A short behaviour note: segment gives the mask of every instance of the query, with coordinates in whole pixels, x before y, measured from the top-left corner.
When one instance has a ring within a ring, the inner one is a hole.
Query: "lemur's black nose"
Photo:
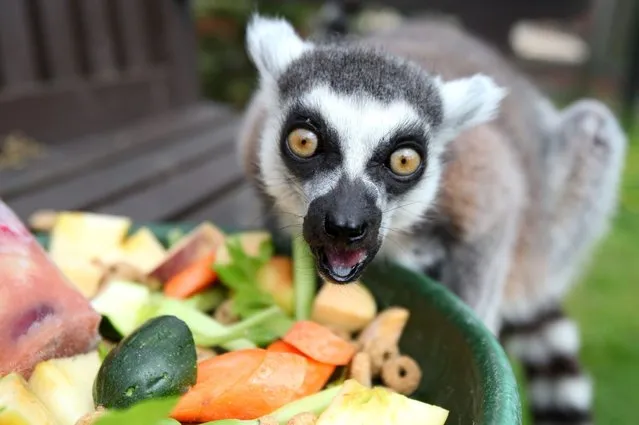
[[[327,235],[333,238],[340,239],[346,242],[356,242],[362,239],[366,234],[369,225],[364,221],[354,220],[350,219],[344,215],[337,214],[334,212],[330,212],[325,216],[324,225],[324,229]]]

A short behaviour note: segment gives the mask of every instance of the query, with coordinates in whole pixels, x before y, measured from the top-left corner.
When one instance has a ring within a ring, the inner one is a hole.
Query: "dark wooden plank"
[[[54,81],[72,79],[77,76],[77,60],[72,40],[71,26],[69,9],[70,5],[70,0],[38,0],[36,4],[41,11],[44,49],[45,57],[51,72],[51,76]]]
[[[123,76],[115,80],[85,81],[78,84],[53,86],[23,91],[17,95],[0,92],[0,136],[15,131],[21,131],[34,138],[47,143],[59,143],[74,138],[111,129],[154,114],[169,107],[167,98],[158,97],[156,89],[159,85],[165,85],[167,76],[161,69],[152,74]]]
[[[202,204],[235,186],[239,185],[243,180],[242,171],[237,162],[237,157],[231,149],[226,155],[220,155],[182,173],[158,182],[145,190],[132,194],[118,202],[97,209],[98,212],[112,214],[129,216],[138,221],[171,221],[182,215],[186,210],[192,210],[194,205]]]
[[[212,128],[230,120],[234,116],[228,108],[212,103],[204,102],[194,106],[163,114],[117,130],[80,139],[50,148],[46,156],[35,161],[23,170],[0,171],[0,195],[8,199],[37,188],[62,181],[69,180],[72,176],[106,163],[112,163],[146,149],[153,145],[162,144],[164,140],[187,137]]]
[[[3,68],[1,74],[6,85],[5,90],[19,89],[23,86],[28,85],[36,79],[35,64],[35,54],[33,50],[33,38],[29,32],[27,2],[23,0],[0,0],[0,49],[3,59],[0,64]]]
[[[144,45],[144,33],[146,21],[142,14],[142,6],[140,0],[116,0],[116,5],[117,15],[122,28],[122,36],[123,42],[125,63],[128,71],[134,72],[145,68],[147,64],[148,54],[145,50]]]
[[[191,13],[191,0],[157,0],[162,11],[165,24],[165,41],[171,67],[170,76],[170,85],[172,102],[177,105],[185,105],[196,101],[199,96],[199,82],[197,76],[197,42],[195,28]]]
[[[96,169],[89,173],[76,176],[73,180],[50,186],[43,190],[33,192],[9,201],[12,208],[23,218],[39,209],[50,208],[55,210],[92,208],[138,187],[145,187],[160,179],[185,169],[196,168],[202,164],[208,164],[212,158],[221,158],[228,162],[229,152],[233,151],[233,138],[237,128],[236,123],[231,123],[212,132],[206,132],[189,139],[176,139],[167,145],[111,165]],[[213,184],[202,180],[203,185]]]
[[[235,189],[229,192],[209,203],[200,207],[189,213],[179,217],[180,220],[198,222],[208,220],[220,226],[230,228],[258,228],[264,225],[259,201],[253,189],[247,182]]]
[[[101,77],[111,77],[115,75],[116,71],[114,48],[114,43],[109,33],[109,27],[107,11],[103,0],[82,0],[78,2],[84,22],[83,28],[85,29],[86,45],[88,50],[89,66],[92,74]]]

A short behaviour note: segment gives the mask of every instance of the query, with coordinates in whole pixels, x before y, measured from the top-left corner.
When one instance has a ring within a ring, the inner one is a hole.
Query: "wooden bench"
[[[208,219],[226,226],[250,226],[260,222],[256,199],[244,182],[234,146],[239,116],[228,107],[200,99],[197,83],[194,28],[190,17],[189,2],[181,0],[46,0],[42,1],[0,0],[0,141],[17,131],[39,142],[44,148],[43,155],[30,160],[20,169],[0,169],[0,195],[24,220],[39,209],[82,210],[125,215],[141,221],[186,220],[198,221]]]

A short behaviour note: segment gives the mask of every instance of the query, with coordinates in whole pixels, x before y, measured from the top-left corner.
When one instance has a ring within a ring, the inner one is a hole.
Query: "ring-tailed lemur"
[[[564,315],[560,304],[597,239],[603,235],[615,209],[626,141],[618,122],[607,107],[595,100],[581,100],[559,111],[495,51],[464,32],[446,24],[410,22],[393,31],[345,42],[318,43],[301,39],[286,21],[254,16],[247,29],[247,50],[259,72],[260,85],[248,107],[239,142],[245,168],[280,228],[303,234],[315,255],[318,269],[325,278],[342,283],[356,280],[371,260],[386,257],[436,278],[472,307],[490,330],[501,336],[506,348],[523,360],[529,381],[532,408],[536,423],[589,423],[592,384],[578,363],[579,337],[577,326]]]

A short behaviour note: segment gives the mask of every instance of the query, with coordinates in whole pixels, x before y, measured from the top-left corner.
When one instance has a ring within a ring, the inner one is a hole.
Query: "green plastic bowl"
[[[507,357],[498,342],[466,305],[448,290],[424,276],[393,264],[374,264],[369,267],[362,280],[373,293],[380,307],[401,306],[408,308],[411,314],[400,343],[400,350],[414,358],[422,367],[423,377],[419,390],[411,397],[449,409],[450,413],[446,425],[521,425],[521,406],[515,378]],[[184,232],[191,230],[195,224],[149,224],[148,226],[162,242],[166,243],[169,232],[176,228]],[[48,242],[46,236],[39,236],[39,240],[46,246]]]

